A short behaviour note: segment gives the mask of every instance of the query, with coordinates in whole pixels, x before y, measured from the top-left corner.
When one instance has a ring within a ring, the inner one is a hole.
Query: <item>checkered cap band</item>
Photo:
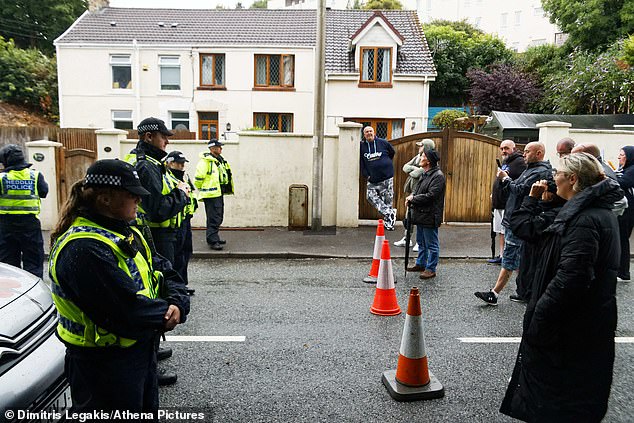
[[[139,125],[137,129],[138,133],[144,133],[149,132],[160,131],[159,125],[160,124],[157,123],[153,124],[147,124]]]
[[[88,174],[85,179],[85,183],[88,184],[103,185],[122,186],[122,180],[121,176],[110,175],[94,174]]]

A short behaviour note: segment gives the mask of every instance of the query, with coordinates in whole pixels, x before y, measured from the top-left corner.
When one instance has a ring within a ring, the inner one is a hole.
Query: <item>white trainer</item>
[[[414,243],[414,246],[412,250],[414,252],[418,252],[419,250],[417,242],[415,245]]]
[[[394,246],[401,247],[405,247],[405,237],[402,238],[402,239],[393,243]]]

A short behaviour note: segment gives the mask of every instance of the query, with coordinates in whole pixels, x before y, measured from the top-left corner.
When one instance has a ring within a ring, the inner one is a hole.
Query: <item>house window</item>
[[[538,46],[547,44],[547,40],[545,39],[535,39],[530,42],[530,46]]]
[[[204,87],[225,87],[225,54],[200,54],[200,85]]]
[[[361,48],[361,83],[382,84],[391,84],[391,48]]]
[[[174,130],[189,130],[190,126],[189,119],[189,112],[180,112],[172,111],[174,112],[169,112],[171,124],[171,128]]]
[[[132,89],[131,76],[131,60],[130,55],[110,55],[110,63],[112,71],[112,89]]]
[[[502,13],[501,16],[501,25],[500,23],[501,28],[506,28],[508,23],[507,24],[508,17],[508,13]]]
[[[293,114],[287,113],[254,113],[254,126],[260,128],[267,130],[276,130],[280,132],[293,132]]]
[[[376,137],[387,139],[393,139],[402,137],[404,135],[403,131],[404,125],[404,119],[386,119],[364,118],[343,118],[346,122],[350,121],[362,124],[362,127],[359,133],[360,139],[363,139],[363,128],[370,126],[374,128]]]
[[[131,110],[112,110],[112,120],[114,128],[124,130],[133,129],[132,112]]]
[[[533,11],[533,15],[536,16],[546,17],[544,11],[542,7],[534,7]]]
[[[218,139],[218,112],[198,112],[198,133],[199,139],[203,140]]]
[[[159,61],[161,90],[180,90],[180,60],[179,56],[159,56]]]
[[[281,55],[255,55],[255,71],[254,73],[255,79],[254,83],[256,87],[280,87],[289,88],[294,87],[294,55],[279,54]]]

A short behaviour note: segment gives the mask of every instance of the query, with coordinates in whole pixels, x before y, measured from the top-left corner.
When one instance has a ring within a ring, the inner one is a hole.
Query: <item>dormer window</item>
[[[361,57],[360,64],[360,86],[375,86],[391,87],[391,82],[392,72],[391,68],[392,48],[386,47],[360,47],[360,53]]]

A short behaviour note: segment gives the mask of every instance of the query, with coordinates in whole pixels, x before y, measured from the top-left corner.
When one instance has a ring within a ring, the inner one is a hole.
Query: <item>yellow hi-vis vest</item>
[[[230,165],[226,160],[223,164],[210,153],[206,152],[201,154],[201,158],[197,165],[194,183],[199,192],[198,196],[200,199],[221,197],[223,194],[221,186],[230,184],[230,190],[224,194],[233,194],[233,179],[229,179],[227,171],[230,170]]]
[[[39,173],[29,168],[25,168],[21,170],[12,170],[0,173],[0,214],[31,214],[38,215],[40,212],[40,206],[41,202],[37,188]]]
[[[158,297],[158,279],[162,278],[162,274],[151,267],[151,250],[140,232],[135,227],[131,228],[142,242],[143,252],[139,251],[136,256],[131,258],[126,255],[116,243],[122,240],[129,241],[125,236],[105,228],[85,218],[80,217],[75,220],[71,226],[56,242],[52,249],[49,267],[50,274],[53,281],[51,286],[53,299],[59,314],[57,332],[64,341],[70,344],[82,347],[107,347],[111,346],[128,347],[133,345],[137,340],[121,337],[97,326],[81,309],[70,300],[60,285],[56,271],[57,260],[60,252],[70,241],[83,238],[94,239],[102,242],[112,249],[117,259],[119,268],[123,270],[136,284],[137,294],[153,299]]]
[[[173,217],[162,222],[157,222],[151,221],[142,207],[142,203],[139,203],[137,211],[137,223],[141,225],[146,225],[155,228],[176,228],[180,227],[183,219],[183,213],[179,213],[174,216]],[[157,160],[149,156],[145,156],[146,160],[158,167],[163,171],[162,186],[161,195],[168,195],[172,190],[178,186],[179,180],[168,171],[166,171],[164,164]],[[124,157],[124,161],[134,166],[137,164],[137,158],[136,154],[130,153]]]

